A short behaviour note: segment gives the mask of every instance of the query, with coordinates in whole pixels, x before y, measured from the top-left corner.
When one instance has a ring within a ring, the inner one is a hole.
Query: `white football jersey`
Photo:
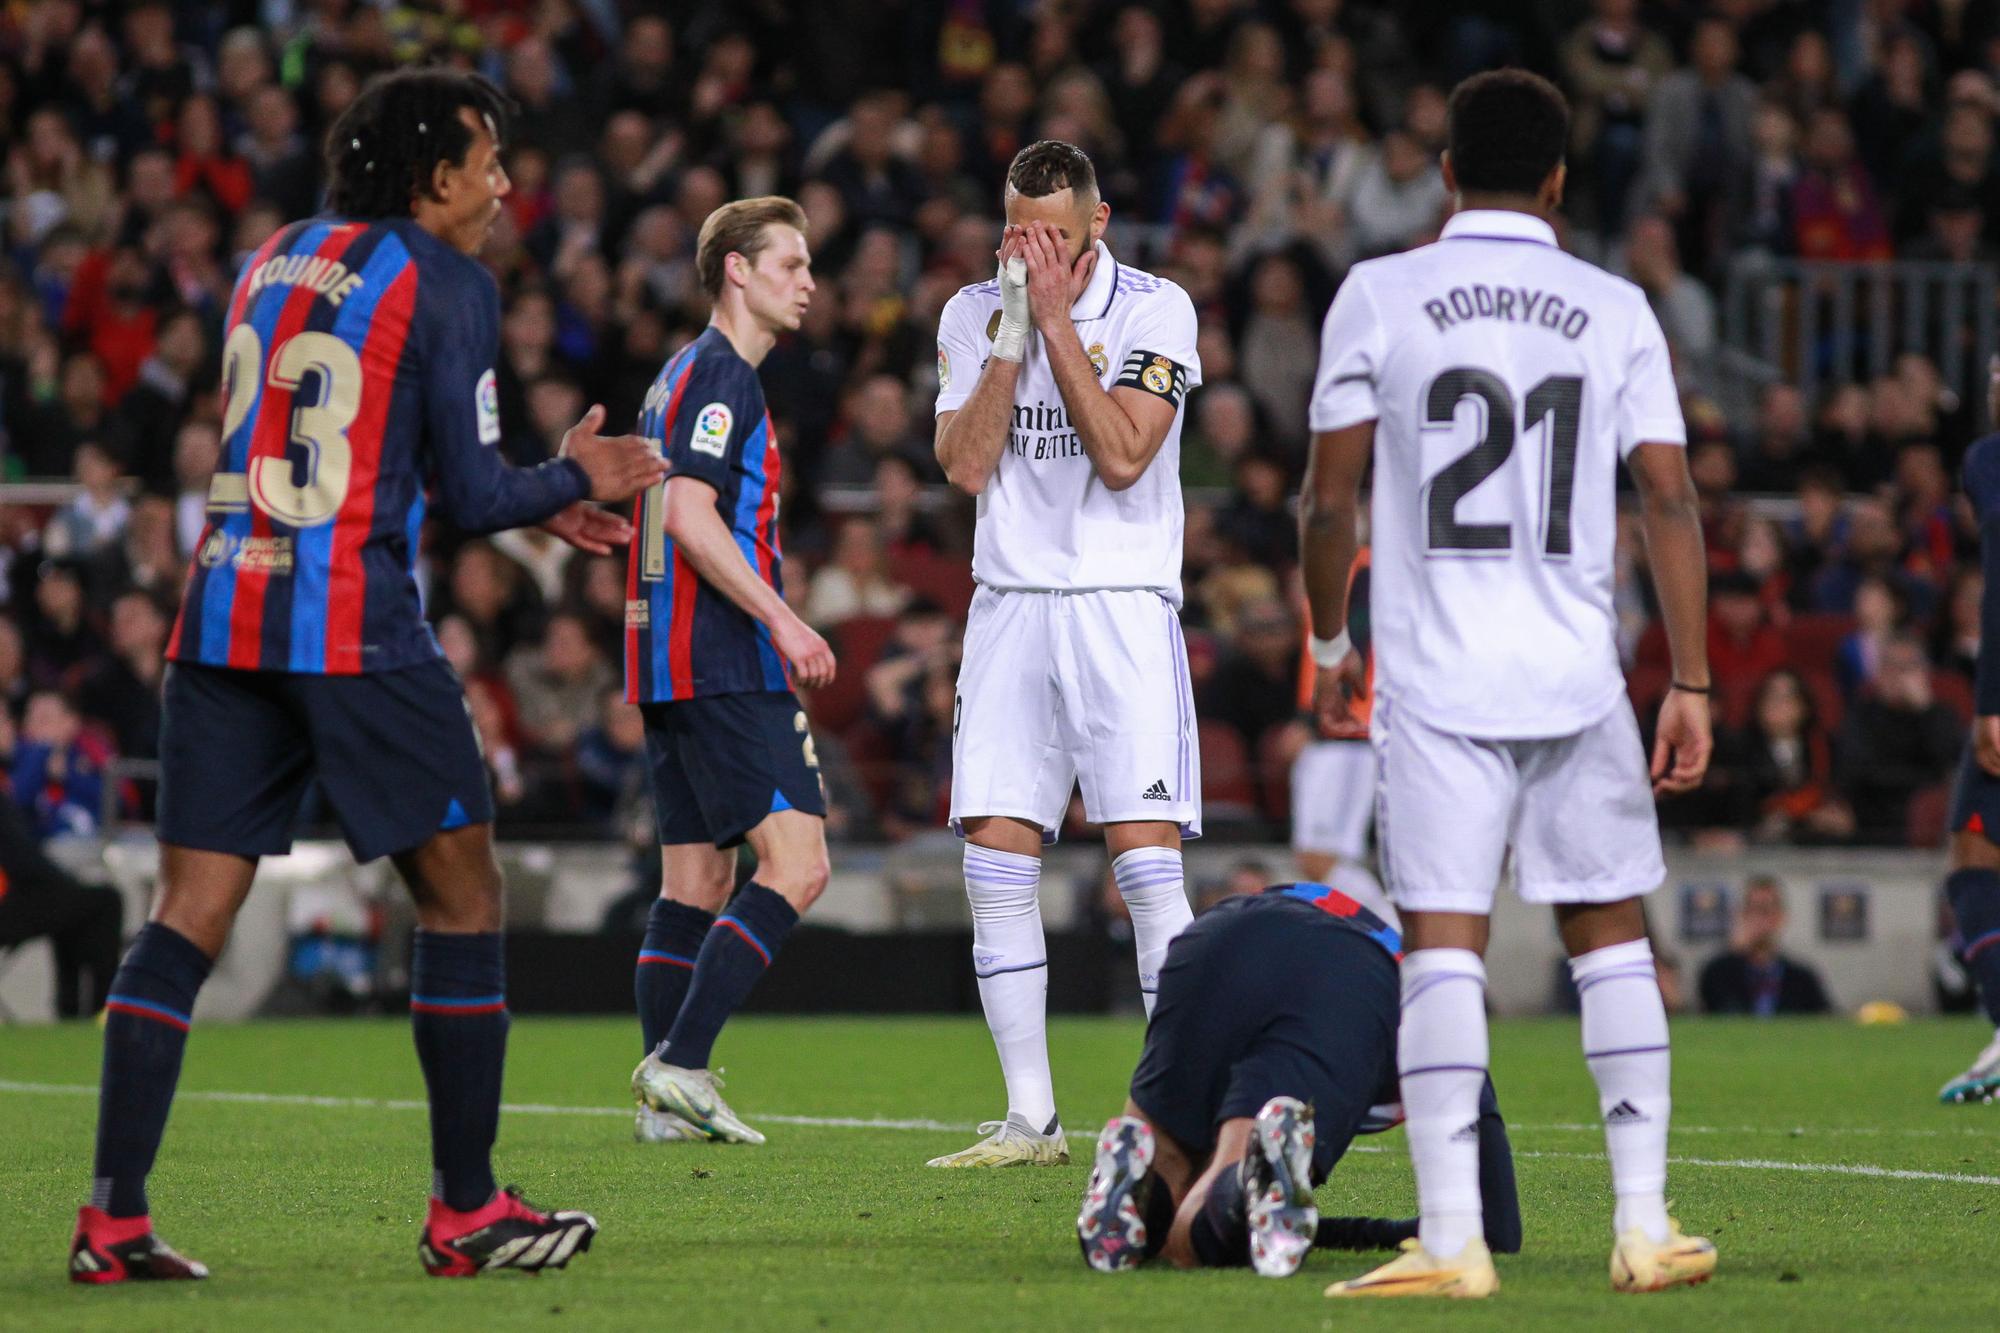
[[[1031,334],[1017,384],[1010,435],[995,472],[978,498],[973,570],[977,583],[1002,590],[1157,590],[1179,607],[1184,516],[1180,480],[1180,441],[1187,393],[1201,382],[1195,310],[1178,284],[1118,263],[1101,241],[1092,279],[1071,310],[1077,334],[1106,390],[1119,384],[1152,393],[1175,404],[1175,417],[1160,451],[1136,483],[1120,493],[1099,480],[1068,416],[1038,332]],[[1001,309],[997,280],[959,290],[942,312],[938,335],[938,413],[957,410],[970,397],[990,352]]]
[[[1552,227],[1523,212],[1478,210],[1456,213],[1434,244],[1356,265],[1342,284],[1325,320],[1310,426],[1324,432],[1375,419],[1371,611],[1379,693],[1441,730],[1478,738],[1530,739],[1576,734],[1606,716],[1625,689],[1614,639],[1615,481],[1619,460],[1641,443],[1685,444],[1684,427],[1664,336],[1640,288],[1559,250]]]

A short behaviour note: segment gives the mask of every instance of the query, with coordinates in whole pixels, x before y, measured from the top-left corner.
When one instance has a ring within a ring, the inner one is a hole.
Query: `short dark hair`
[[[338,216],[361,219],[406,217],[410,214],[413,195],[429,193],[437,164],[462,164],[475,139],[457,113],[466,108],[490,123],[496,142],[504,139],[512,104],[496,85],[480,75],[444,68],[402,69],[370,80],[331,128],[324,146],[329,211]]]
[[[1066,188],[1071,189],[1077,201],[1094,207],[1099,197],[1095,171],[1089,157],[1077,146],[1064,141],[1050,139],[1034,142],[1017,152],[1007,171],[1007,186],[1022,196],[1036,198],[1047,196]]]
[[[1448,149],[1458,187],[1465,192],[1533,195],[1563,159],[1569,131],[1569,109],[1563,94],[1550,81],[1523,69],[1504,69],[1480,73],[1461,82],[1451,95],[1448,108]]]

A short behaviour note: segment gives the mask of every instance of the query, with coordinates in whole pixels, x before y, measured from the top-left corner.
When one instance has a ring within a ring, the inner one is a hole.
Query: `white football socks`
[[[1488,1070],[1488,1040],[1484,1001],[1486,974],[1481,957],[1466,949],[1426,949],[1405,954],[1401,967],[1402,999],[1398,1059],[1407,1138],[1416,1173],[1420,1210],[1420,1240],[1427,1251],[1439,1258],[1452,1258],[1484,1230],[1478,1166],[1480,1101]]]
[[[1113,874],[1132,921],[1141,994],[1146,1014],[1151,1018],[1156,1002],[1160,974],[1170,942],[1194,919],[1185,890],[1183,858],[1179,849],[1164,847],[1140,847],[1121,854],[1113,862]]]
[[[973,921],[973,957],[983,1009],[998,1053],[1007,1092],[1009,1112],[1042,1131],[1056,1118],[1046,1036],[1047,957],[1038,895],[1041,866],[1040,858],[982,847],[969,842],[964,845],[964,872]]]
[[[1667,1138],[1671,1104],[1669,1040],[1666,1015],[1649,943],[1644,939],[1601,948],[1573,958],[1569,965],[1580,995],[1583,1051],[1597,1085],[1616,1200],[1614,1234],[1621,1235],[1636,1225],[1656,1244],[1669,1237],[1665,1198]]]

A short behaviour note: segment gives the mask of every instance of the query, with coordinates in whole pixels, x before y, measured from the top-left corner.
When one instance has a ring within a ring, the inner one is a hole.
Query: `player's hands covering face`
[[[1096,247],[1088,247],[1073,265],[1065,259],[1063,237],[1045,222],[1035,221],[1022,230],[1023,252],[1027,260],[1029,304],[1035,324],[1046,333],[1049,326],[1061,327],[1068,324],[1070,310],[1088,285],[1096,262]]]

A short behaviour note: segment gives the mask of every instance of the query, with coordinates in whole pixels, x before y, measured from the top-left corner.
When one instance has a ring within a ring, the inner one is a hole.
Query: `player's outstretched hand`
[[[2000,716],[1987,715],[1976,717],[1973,726],[1973,744],[1975,761],[1981,770],[1990,775],[2000,778]]]
[[[1315,685],[1315,715],[1319,734],[1326,739],[1354,739],[1367,737],[1367,727],[1355,716],[1352,705],[1365,688],[1365,666],[1359,651],[1351,651],[1336,667],[1317,669]]]
[[[1708,696],[1671,689],[1661,704],[1651,767],[1655,796],[1682,794],[1695,789],[1703,781],[1712,753],[1712,735]]]
[[[789,662],[799,683],[810,688],[819,688],[831,683],[835,678],[836,664],[833,652],[823,637],[796,616],[788,614],[781,622],[773,626],[773,641],[780,654]]]
[[[590,500],[612,503],[628,500],[664,477],[669,467],[647,439],[636,435],[600,436],[606,414],[603,405],[593,405],[564,436],[559,454],[579,462],[590,479]]]
[[[580,550],[593,555],[608,555],[617,547],[625,545],[631,537],[631,525],[620,516],[589,502],[577,502],[543,523],[542,528]]]

